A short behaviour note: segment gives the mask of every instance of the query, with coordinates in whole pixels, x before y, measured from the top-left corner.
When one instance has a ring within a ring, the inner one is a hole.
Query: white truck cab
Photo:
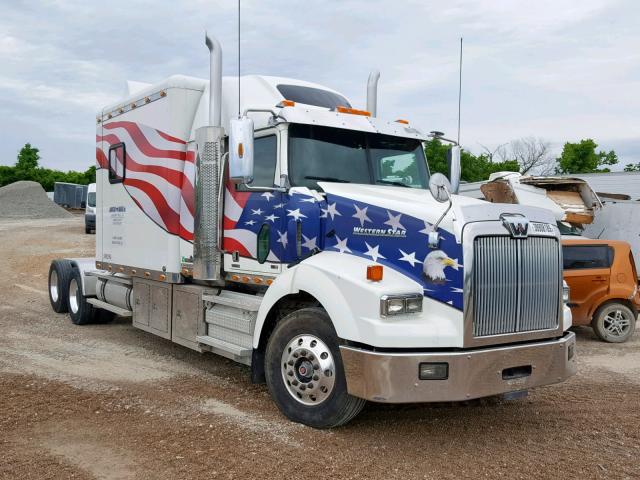
[[[369,78],[367,110],[354,109],[346,97],[322,85],[286,78],[251,75],[236,79],[221,76],[221,48],[216,40],[206,38],[211,54],[211,81],[178,75],[131,93],[129,97],[100,111],[97,118],[97,168],[96,258],[53,261],[49,278],[51,304],[57,312],[68,311],[74,324],[92,323],[98,311],[131,317],[134,326],[190,348],[219,354],[250,366],[253,381],[265,381],[280,410],[292,420],[316,427],[331,427],[349,422],[368,401],[401,403],[463,400],[499,394],[517,395],[531,387],[561,382],[576,371],[570,313],[563,300],[560,237],[553,215],[544,209],[514,205],[491,204],[456,195],[459,170],[459,147],[452,142],[452,179],[429,172],[422,142],[430,138],[406,120],[382,119],[376,114],[376,74]]]
[[[95,234],[96,224],[96,183],[92,183],[88,185],[87,194],[87,199],[85,209],[85,233],[89,234],[94,231]]]

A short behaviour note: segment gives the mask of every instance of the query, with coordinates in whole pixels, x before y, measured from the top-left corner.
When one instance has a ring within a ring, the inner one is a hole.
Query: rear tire
[[[68,285],[68,305],[69,313],[72,323],[79,325],[84,325],[93,323],[95,316],[94,306],[88,303],[86,297],[83,295],[81,273],[77,268],[74,268]]]
[[[320,308],[306,308],[293,312],[278,323],[268,341],[265,358],[266,382],[272,398],[283,414],[293,421],[317,428],[330,428],[345,424],[355,417],[365,405],[366,401],[348,394],[345,376],[336,333],[326,312]]]
[[[593,317],[592,323],[592,327],[597,337],[605,342],[614,343],[622,343],[627,341],[634,333],[636,321],[636,313],[625,304],[618,302],[610,302],[598,308]]]
[[[73,268],[72,263],[68,260],[53,260],[50,266],[48,278],[48,290],[50,302],[53,309],[56,313],[66,313],[68,310],[67,297],[68,299],[68,287]]]

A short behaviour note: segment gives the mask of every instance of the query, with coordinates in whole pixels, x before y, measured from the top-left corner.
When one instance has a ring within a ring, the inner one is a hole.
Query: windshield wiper
[[[380,179],[375,181],[378,183],[404,187],[411,188],[410,185],[397,181],[392,181]]]
[[[305,176],[304,178],[306,179],[324,181],[342,183],[351,183],[350,181],[342,179],[332,177],[312,176]]]

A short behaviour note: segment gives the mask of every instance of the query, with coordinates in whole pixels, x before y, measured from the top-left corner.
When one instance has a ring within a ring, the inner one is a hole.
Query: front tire
[[[355,417],[363,408],[366,401],[348,394],[345,376],[336,333],[326,312],[320,308],[305,308],[292,313],[279,322],[268,341],[265,358],[266,382],[272,398],[283,414],[293,421],[317,428],[330,428],[345,424]]]
[[[48,280],[48,290],[50,302],[53,309],[56,313],[66,313],[68,309],[67,299],[68,295],[68,287],[73,268],[72,263],[68,260],[53,260],[50,266]]]
[[[83,293],[81,274],[77,268],[74,268],[69,282],[68,293],[68,305],[69,313],[72,323],[79,325],[84,325],[93,323],[95,312],[93,306],[87,300]]]
[[[597,337],[606,342],[613,343],[622,343],[627,341],[634,333],[636,321],[636,313],[625,304],[617,302],[610,302],[598,308],[593,317],[592,323],[592,327]]]

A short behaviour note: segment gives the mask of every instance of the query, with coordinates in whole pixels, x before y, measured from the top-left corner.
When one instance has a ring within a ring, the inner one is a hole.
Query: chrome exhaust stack
[[[222,50],[217,38],[205,35],[205,42],[210,52],[210,88],[209,111],[209,126],[197,128],[195,137],[197,152],[196,161],[194,233],[193,270],[193,279],[222,283],[222,229],[224,178],[223,156],[224,152],[224,130],[221,125],[222,75]]]
[[[370,113],[372,117],[377,117],[377,86],[380,75],[380,72],[377,70],[372,70],[369,76],[367,84],[367,106],[366,110]]]

